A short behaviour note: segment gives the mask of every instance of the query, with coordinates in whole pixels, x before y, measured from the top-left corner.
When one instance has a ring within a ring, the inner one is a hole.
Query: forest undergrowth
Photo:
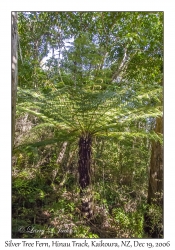
[[[144,232],[144,215],[148,208],[147,201],[147,180],[145,171],[148,171],[144,165],[147,161],[144,160],[145,154],[138,151],[140,142],[136,143],[137,152],[141,158],[130,160],[129,167],[127,168],[121,165],[126,163],[127,158],[122,161],[113,162],[112,160],[117,151],[113,144],[113,151],[111,151],[111,143],[107,143],[105,150],[101,141],[97,140],[94,149],[92,171],[93,171],[92,178],[93,187],[90,188],[93,195],[92,206],[93,214],[90,219],[86,218],[81,211],[81,206],[80,191],[78,183],[77,154],[77,149],[76,144],[68,145],[60,162],[58,162],[58,157],[62,151],[62,144],[43,147],[16,151],[15,155],[12,159],[13,168],[12,173],[12,237],[15,238],[145,238],[151,237]],[[17,142],[21,137],[21,133],[24,133],[19,125],[25,120],[26,130],[25,135],[30,133],[33,116],[28,118],[20,117],[17,122],[17,126],[18,136],[16,136]],[[160,224],[161,212],[159,208],[152,207],[151,214],[154,219],[151,227],[157,226],[158,230],[162,230],[162,224]],[[133,172],[130,166],[133,164],[139,167],[137,171]],[[115,168],[109,165],[104,167],[105,162],[115,166]],[[127,151],[127,150],[121,153],[127,157]],[[101,161],[102,153],[105,160]],[[128,147],[131,151],[132,143]],[[49,131],[45,132],[48,136]]]
[[[163,12],[56,12],[12,12],[12,238],[163,238],[163,233],[163,53],[163,24],[164,16]]]

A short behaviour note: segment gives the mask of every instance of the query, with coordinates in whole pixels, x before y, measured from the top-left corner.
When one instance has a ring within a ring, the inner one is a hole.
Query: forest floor
[[[81,212],[81,203],[79,195],[79,190],[75,181],[73,182],[69,177],[62,186],[56,177],[55,182],[51,182],[48,176],[50,175],[49,170],[45,171],[30,167],[31,168],[26,167],[19,170],[18,166],[13,168],[12,181],[12,218],[13,225],[12,234],[13,238],[141,238],[148,237],[144,232],[143,228],[144,220],[144,214],[146,207],[146,196],[143,189],[134,189],[130,186],[113,184],[113,189],[106,191],[110,194],[105,197],[100,197],[98,190],[93,191],[94,196],[93,203],[93,214],[90,219],[84,218]]]

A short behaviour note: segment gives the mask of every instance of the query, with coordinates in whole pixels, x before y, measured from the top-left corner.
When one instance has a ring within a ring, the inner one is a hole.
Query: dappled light
[[[12,35],[12,144],[12,238],[163,238],[163,57],[163,12],[78,12],[13,12]]]

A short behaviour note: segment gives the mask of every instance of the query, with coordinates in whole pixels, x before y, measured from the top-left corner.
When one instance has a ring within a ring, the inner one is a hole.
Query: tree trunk
[[[153,142],[152,145],[152,151],[150,165],[149,187],[148,190],[148,204],[154,204],[162,206],[163,202],[163,148],[160,142]],[[160,133],[162,134],[163,132],[163,119],[164,118],[160,117],[156,119],[156,125],[155,132]]]
[[[145,224],[144,228],[145,232],[149,234],[152,238],[158,238],[163,237],[163,229],[161,226],[163,223],[163,169],[163,148],[160,142],[153,142],[152,145],[152,151],[150,163],[150,172],[149,181],[148,194],[148,198],[147,202],[149,206],[147,211],[145,214]],[[164,118],[160,117],[156,119],[156,125],[155,132],[163,134],[163,119]]]
[[[91,144],[92,142],[91,135],[87,133],[87,134],[81,136],[79,140],[79,160],[78,164],[79,180],[80,190],[80,194],[82,205],[81,209],[82,213],[86,218],[90,218],[92,215],[92,195],[90,187],[91,181]]]
[[[16,103],[17,85],[17,43],[18,39],[17,30],[17,12],[12,12],[12,148],[14,144],[15,128],[15,123],[16,107]]]

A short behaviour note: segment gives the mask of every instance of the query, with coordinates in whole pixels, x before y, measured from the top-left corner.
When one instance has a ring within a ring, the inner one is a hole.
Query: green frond
[[[153,131],[149,132],[141,131],[143,132],[131,132],[127,131],[129,132],[106,132],[100,133],[100,136],[104,138],[110,138],[108,139],[112,138],[115,139],[115,138],[120,141],[125,140],[128,138],[134,139],[135,138],[146,138],[151,140],[158,141],[162,144],[163,142],[163,136],[162,134],[158,134]]]
[[[71,133],[64,132],[60,131],[62,132],[58,132],[56,137],[47,139],[45,140],[40,141],[32,142],[21,144],[17,146],[14,148],[14,152],[23,151],[27,151],[31,149],[31,148],[47,146],[47,145],[51,145],[57,143],[63,142],[66,141],[70,141],[68,142],[74,141],[77,137],[77,135],[75,131],[74,131]]]

